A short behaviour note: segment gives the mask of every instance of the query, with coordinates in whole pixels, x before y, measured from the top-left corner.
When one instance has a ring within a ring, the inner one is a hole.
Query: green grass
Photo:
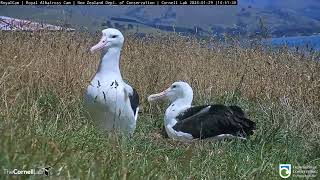
[[[51,165],[51,179],[206,179],[280,179],[278,172],[279,163],[290,163],[295,167],[299,165],[314,166],[320,171],[320,65],[315,55],[303,55],[284,48],[276,50],[264,50],[258,46],[246,49],[234,44],[226,47],[216,42],[198,40],[192,37],[184,38],[167,34],[141,39],[127,35],[121,58],[121,69],[124,78],[137,89],[141,98],[141,111],[133,138],[129,139],[96,131],[90,119],[86,118],[82,102],[82,96],[99,63],[99,54],[93,55],[87,51],[92,45],[97,43],[100,37],[78,32],[0,32],[0,179],[43,179],[44,176],[19,175],[21,176],[6,175],[4,169],[27,170]],[[213,103],[238,105],[244,109],[249,118],[257,123],[257,131],[248,141],[234,140],[217,141],[203,140],[185,143],[163,138],[160,134],[163,123],[163,114],[165,110],[165,103],[150,105],[145,98],[149,95],[165,89],[168,85],[177,80],[187,81],[194,88],[194,105]],[[214,43],[214,48],[210,49],[203,48],[206,43]]]
[[[162,114],[156,113],[152,115],[145,113],[140,115],[135,133],[132,139],[122,138],[113,134],[106,134],[96,131],[90,120],[86,118],[82,104],[82,97],[69,101],[63,101],[58,95],[46,90],[30,94],[22,93],[8,109],[9,114],[1,113],[0,163],[2,169],[28,169],[46,166],[52,166],[51,178],[72,179],[187,179],[280,179],[278,172],[278,163],[290,163],[294,166],[299,165],[310,165],[320,167],[320,158],[319,141],[311,139],[304,139],[299,129],[303,132],[304,128],[291,124],[300,118],[301,112],[282,105],[276,105],[272,103],[259,104],[246,101],[240,98],[232,98],[228,95],[206,100],[211,102],[240,105],[246,109],[250,118],[257,122],[257,131],[248,141],[236,140],[227,140],[221,141],[203,140],[186,143],[162,138],[159,133],[162,125]],[[25,175],[15,176],[20,179],[36,179],[43,178],[43,176]],[[14,176],[0,173],[0,179],[10,179]],[[197,105],[205,102],[196,102]]]

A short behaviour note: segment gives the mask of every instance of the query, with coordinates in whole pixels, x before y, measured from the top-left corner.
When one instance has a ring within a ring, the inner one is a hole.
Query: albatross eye
[[[172,88],[176,88],[176,85],[173,85]]]
[[[118,35],[113,35],[112,38],[116,38],[117,36]]]

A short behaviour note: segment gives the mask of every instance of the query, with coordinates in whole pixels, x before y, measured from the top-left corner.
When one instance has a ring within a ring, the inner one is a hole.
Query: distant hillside
[[[286,36],[309,35],[320,33],[320,14],[318,10],[320,7],[320,3],[315,0],[310,0],[304,3],[294,0],[290,1],[284,0],[280,2],[275,0],[268,1],[264,0],[240,0],[239,6],[64,6],[60,7],[56,6],[18,6],[0,7],[0,15],[13,17],[56,24],[60,25],[71,26],[78,29],[85,29],[91,31],[96,31],[106,27],[113,27],[132,32],[141,33],[160,31],[173,32],[173,31],[185,34],[195,34],[203,36],[220,36],[224,34],[235,34],[244,37],[267,36],[279,37]]]
[[[242,0],[240,3],[240,9],[237,15],[237,22],[240,27],[245,27],[248,32],[255,33],[261,33],[261,28],[260,19],[266,29],[264,30],[274,37],[291,36],[310,35],[320,33],[320,13],[318,13],[320,8],[320,3],[315,0],[310,0],[302,2],[297,0],[285,0],[281,1],[273,0],[268,1],[248,0]],[[253,23],[258,21],[259,23]]]

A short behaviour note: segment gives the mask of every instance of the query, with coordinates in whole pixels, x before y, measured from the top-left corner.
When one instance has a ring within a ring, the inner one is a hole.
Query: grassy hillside
[[[273,37],[308,35],[319,33],[320,25],[318,10],[320,6],[315,0],[302,3],[296,1],[293,3],[271,3],[267,1],[247,1],[239,2],[239,6],[150,6],[146,7],[140,6],[65,6],[61,7],[55,6],[18,6],[0,7],[0,15],[1,15],[61,25],[67,24],[72,26],[77,29],[87,29],[93,32],[100,29],[102,24],[108,23],[107,27],[113,27],[123,30],[127,30],[131,27],[130,31],[142,33],[147,33],[159,31],[180,32],[205,36],[211,36],[216,33],[221,36],[225,33],[229,34],[238,35],[243,38],[261,31],[260,18]],[[126,19],[130,21],[122,21],[118,19]],[[297,7],[296,4],[302,5]],[[195,27],[198,29],[196,32]]]
[[[146,39],[137,38],[127,35],[121,58],[121,68],[123,75],[139,92],[141,99],[141,109],[135,134],[131,140],[111,134],[103,134],[95,130],[90,119],[86,118],[82,103],[82,97],[85,89],[96,70],[99,59],[99,54],[90,55],[88,50],[100,37],[91,37],[87,34],[79,33],[48,32],[28,33],[0,32],[0,110],[0,165],[2,169],[27,169],[51,166],[52,178],[71,179],[77,178],[96,179],[279,179],[278,170],[279,163],[290,163],[294,166],[303,165],[315,166],[320,172],[320,120],[320,65],[312,55],[308,56],[282,49],[275,51],[263,50],[258,46],[254,46],[250,49],[244,49],[235,44],[225,47],[216,42],[209,42],[214,45],[212,49],[201,48],[208,42],[174,36],[147,37]],[[257,129],[254,136],[246,141],[236,140],[216,141],[204,140],[185,143],[165,139],[159,134],[162,124],[165,104],[149,105],[145,98],[152,93],[161,91],[175,80],[184,80],[191,84],[195,93],[194,104],[213,103],[235,104],[241,106],[252,120],[257,123]],[[43,176],[16,176],[22,179],[37,179]],[[11,177],[0,172],[0,179],[11,179]]]

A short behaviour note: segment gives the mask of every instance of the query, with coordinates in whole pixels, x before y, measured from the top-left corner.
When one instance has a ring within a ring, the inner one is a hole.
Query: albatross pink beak
[[[107,38],[103,36],[99,42],[90,49],[91,53],[95,52],[96,51],[101,49],[106,46],[107,42]]]
[[[165,90],[165,91],[155,94],[150,95],[148,98],[148,102],[152,102],[156,100],[165,98],[167,95],[168,90]]]

